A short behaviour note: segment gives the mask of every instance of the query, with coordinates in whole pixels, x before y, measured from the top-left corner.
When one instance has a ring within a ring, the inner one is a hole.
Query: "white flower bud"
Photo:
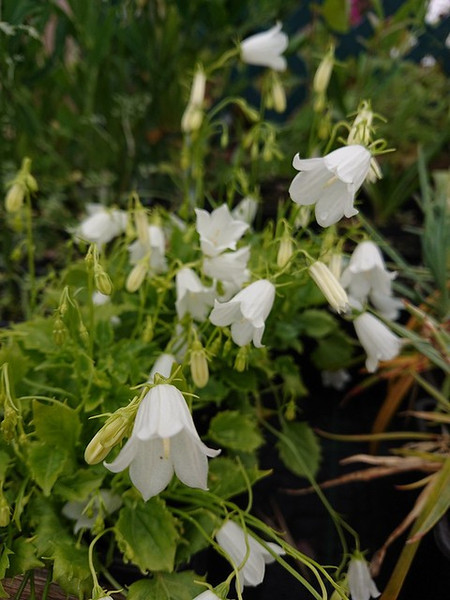
[[[309,267],[309,274],[322,292],[332,308],[339,313],[344,312],[349,308],[349,303],[347,294],[342,286],[326,265],[322,261],[317,261]]]

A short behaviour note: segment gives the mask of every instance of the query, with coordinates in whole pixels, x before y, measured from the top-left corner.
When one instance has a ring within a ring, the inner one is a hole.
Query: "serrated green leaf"
[[[295,422],[293,423],[284,423],[282,429],[279,441],[277,445],[281,459],[288,469],[299,476],[309,478],[314,477],[317,473],[320,463],[321,451],[319,442],[316,436],[308,424],[304,422]]]
[[[81,425],[76,411],[64,404],[60,403],[53,403],[49,405],[44,404],[35,400],[33,403],[33,423],[39,440],[53,446],[67,450],[69,450],[74,447],[78,439],[81,428]]]
[[[7,571],[7,576],[12,578],[17,575],[22,574],[29,570],[37,568],[43,567],[44,563],[38,559],[36,548],[32,540],[22,537],[18,537],[13,542],[11,547],[12,551],[10,561],[10,565]]]
[[[297,323],[305,334],[313,338],[321,338],[329,334],[337,328],[337,323],[334,317],[324,310],[314,309],[309,309],[299,315]]]
[[[67,451],[57,447],[51,447],[40,442],[33,442],[29,444],[27,455],[27,463],[32,477],[41,488],[45,496],[49,495],[53,486],[61,473],[63,472],[68,456]]]
[[[115,534],[119,547],[123,553],[125,559],[134,563],[144,572],[153,571],[173,571],[175,555],[179,535],[176,526],[176,521],[172,514],[166,507],[165,502],[158,497],[154,497],[148,501],[125,506],[120,510],[119,518],[115,527]]]
[[[103,467],[95,468],[87,469],[80,469],[74,473],[67,476],[60,477],[53,488],[53,493],[63,498],[68,501],[83,501],[94,491],[99,489],[103,480],[105,475]]]
[[[9,557],[13,552],[5,545],[3,543],[0,547],[0,598],[9,598],[9,596],[2,585],[1,582],[5,577],[6,572],[10,564]]]
[[[191,600],[205,590],[204,586],[200,585],[194,581],[203,581],[204,577],[200,576],[193,571],[185,571],[177,573],[157,573],[152,580],[142,579],[130,585],[126,600]]]
[[[223,457],[219,457],[211,461],[209,467],[209,488],[211,492],[225,499],[226,499],[246,491],[248,486],[246,479],[242,471],[242,467],[236,462],[228,458]],[[260,470],[256,467],[246,467],[245,470],[247,478],[251,485],[271,473],[271,471],[266,471]]]
[[[217,442],[220,446],[224,446],[236,450],[240,450],[243,452],[251,452],[257,449],[262,443],[263,439],[257,428],[256,422],[251,420],[248,416],[242,414],[237,411],[223,411],[215,416],[212,420],[210,425],[209,434],[213,440]]]
[[[64,527],[59,515],[55,512],[50,499],[46,499],[41,496],[32,501],[29,513],[32,518],[32,523],[34,530],[34,542],[36,546],[38,556],[51,556],[54,550],[55,543],[70,543],[72,538]]]
[[[206,509],[202,508],[191,512],[189,514],[203,530],[204,534],[202,532],[191,520],[180,518],[182,526],[182,536],[177,549],[176,558],[176,563],[181,563],[186,562],[196,553],[209,545],[209,542],[205,535],[212,535],[213,531],[218,523],[218,517],[213,513]]]
[[[69,542],[56,540],[52,557],[53,559],[53,581],[57,583],[67,594],[72,594],[78,597],[83,594],[89,594],[92,590],[92,582],[88,559],[88,550],[86,546],[78,545],[73,541]]]

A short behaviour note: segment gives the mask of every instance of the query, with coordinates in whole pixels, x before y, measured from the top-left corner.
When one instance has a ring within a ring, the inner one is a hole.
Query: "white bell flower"
[[[149,374],[149,378],[148,379],[149,383],[154,383],[154,378],[155,374],[159,374],[167,379],[170,377],[172,369],[173,364],[176,363],[176,358],[172,354],[166,353],[162,353],[155,362]]]
[[[376,371],[379,361],[390,360],[394,358],[399,354],[402,344],[402,340],[395,335],[386,325],[370,313],[364,312],[353,321],[357,336],[367,355],[366,364],[367,370],[372,373]]]
[[[371,577],[368,565],[363,557],[356,556],[351,559],[348,570],[348,581],[351,598],[353,600],[370,600],[370,598],[376,598],[381,595]]]
[[[282,25],[279,21],[275,26],[268,30],[251,36],[242,41],[240,45],[241,53],[241,59],[246,63],[251,65],[264,66],[269,67],[277,71],[284,71],[286,68],[286,59],[281,55],[286,49],[288,45],[288,37],[285,33],[281,31]]]
[[[237,242],[249,227],[248,223],[233,218],[226,204],[224,204],[210,213],[202,209],[195,209],[197,217],[196,229],[199,234],[202,252],[209,257],[213,257],[217,256],[227,249],[235,250]]]
[[[197,432],[190,412],[183,396],[177,388],[170,384],[160,384],[152,387],[142,400],[139,406],[131,436],[112,463],[103,463],[109,470],[115,473],[122,471],[128,467],[131,481],[141,493],[145,501],[161,492],[169,484],[174,472],[185,485],[206,490],[208,469],[207,457],[216,457],[221,451],[209,448],[202,442]]]
[[[197,275],[192,269],[185,267],[180,270],[176,276],[176,289],[177,293],[176,306],[177,314],[180,319],[188,312],[196,321],[205,321],[208,312],[213,304],[216,294],[213,288],[209,288],[203,285]]]
[[[347,268],[342,272],[341,283],[348,291],[354,305],[362,307],[368,298],[379,312],[386,318],[394,320],[402,306],[401,300],[392,297],[391,281],[396,277],[396,272],[390,272],[386,269],[381,251],[376,244],[371,241],[363,241],[355,248]]]
[[[209,317],[210,321],[217,326],[226,326],[231,325],[231,333],[233,341],[239,346],[244,346],[252,341],[255,347],[263,347],[261,341],[265,327],[265,321],[272,308],[275,296],[275,287],[270,281],[263,279],[254,282],[239,292],[230,301],[222,303],[215,300],[215,305]]]
[[[256,216],[258,208],[258,201],[250,196],[246,196],[232,209],[231,214],[234,219],[245,222],[245,223],[252,224]]]
[[[352,217],[359,212],[353,205],[355,194],[361,186],[369,173],[371,157],[370,152],[363,146],[355,144],[342,147],[321,158],[301,159],[298,153],[293,160],[293,167],[300,171],[294,178],[290,186],[289,191],[292,200],[299,205],[307,206],[315,204],[315,212],[317,223],[323,227],[327,227],[339,221],[343,216]]]
[[[263,582],[265,571],[265,565],[272,563],[276,560],[271,553],[248,532],[245,532],[238,524],[230,520],[225,522],[216,534],[216,539],[218,543],[231,559],[235,567],[239,569],[239,577],[237,583],[242,593],[243,586],[256,586]],[[284,551],[279,545],[271,542],[267,542],[267,546],[277,555],[283,555]],[[245,564],[241,564],[246,557]]]
[[[232,295],[241,289],[242,285],[248,281],[250,277],[250,273],[247,268],[247,264],[250,257],[250,248],[247,245],[234,252],[227,252],[215,257],[204,259],[202,267],[204,274],[213,279],[222,282],[225,288],[227,293]]]
[[[194,600],[222,600],[211,590],[206,590],[194,598]]]
[[[80,529],[92,529],[99,515],[110,514],[117,510],[122,505],[122,501],[120,497],[106,489],[100,489],[98,494],[91,496],[84,501],[70,501],[65,504],[62,509],[62,514],[69,519],[76,521],[74,527],[74,534],[77,534]]]
[[[118,209],[108,209],[99,204],[88,204],[87,207],[88,216],[84,219],[74,231],[75,236],[85,241],[92,243],[96,243],[100,246],[102,246],[124,232],[126,228],[128,218],[126,212]]]
[[[430,25],[434,25],[438,24],[441,20],[450,14],[450,0],[429,0],[427,7],[425,18],[425,23]]]
[[[156,225],[149,225],[145,242],[139,239],[135,241],[128,247],[130,262],[132,265],[136,265],[139,261],[147,255],[149,256],[149,263],[150,271],[157,273],[164,273],[167,269],[167,263],[165,255],[165,237],[163,229]]]

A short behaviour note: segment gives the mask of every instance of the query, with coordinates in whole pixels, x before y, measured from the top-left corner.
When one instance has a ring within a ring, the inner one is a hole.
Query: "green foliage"
[[[157,573],[152,580],[148,580],[142,579],[130,585],[127,597],[130,600],[146,600],[149,598],[156,600],[190,600],[206,589],[198,583],[204,579],[192,571],[184,571],[179,573]]]
[[[136,564],[143,572],[162,571],[173,572],[177,542],[179,538],[176,521],[162,500],[158,498],[152,498],[144,504],[142,502],[124,506],[120,511],[118,520],[115,526],[115,535],[119,546],[124,554],[124,558]]]
[[[252,452],[258,448],[263,442],[262,436],[257,429],[255,421],[249,416],[242,415],[237,411],[224,411],[220,413],[211,421],[209,433],[210,437],[220,445],[227,447],[233,450],[239,450],[245,452]]]
[[[293,423],[285,422],[281,431],[278,446],[280,457],[288,469],[300,477],[304,477],[310,480],[316,476],[319,468],[321,454],[320,445],[318,439],[308,424],[304,422],[297,422]]]

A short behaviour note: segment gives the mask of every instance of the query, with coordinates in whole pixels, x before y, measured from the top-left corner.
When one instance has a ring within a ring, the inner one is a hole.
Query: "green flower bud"
[[[192,346],[190,363],[191,375],[194,383],[198,388],[202,388],[207,385],[209,378],[209,373],[208,364],[205,351],[200,341],[196,340]]]
[[[22,183],[16,181],[10,188],[6,196],[5,203],[5,208],[8,213],[14,213],[18,212],[22,208],[25,194],[25,189]]]

